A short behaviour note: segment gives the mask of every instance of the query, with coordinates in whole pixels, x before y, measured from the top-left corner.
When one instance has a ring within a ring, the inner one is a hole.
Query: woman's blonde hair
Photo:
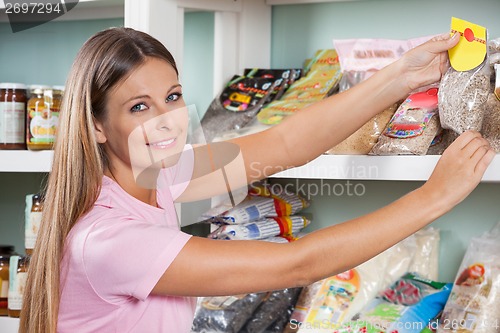
[[[47,183],[42,221],[41,226],[31,260],[20,320],[20,332],[56,332],[62,281],[61,266],[66,238],[71,229],[79,219],[92,208],[99,194],[106,160],[103,149],[96,141],[94,133],[94,120],[104,121],[107,117],[106,104],[109,92],[134,69],[145,62],[147,57],[155,57],[166,61],[177,71],[174,59],[167,49],[158,41],[147,34],[128,28],[110,28],[94,35],[84,44],[77,55],[67,79],[60,117],[57,138],[55,143],[53,164]]]

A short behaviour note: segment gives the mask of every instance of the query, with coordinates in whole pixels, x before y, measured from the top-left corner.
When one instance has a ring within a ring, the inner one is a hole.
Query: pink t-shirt
[[[138,332],[143,333],[164,332],[181,333],[190,331],[197,299],[190,297],[176,297],[149,295],[152,289],[191,236],[180,231],[173,202],[183,191],[193,172],[193,151],[187,148],[177,166],[162,171],[159,181],[163,183],[157,190],[158,205],[162,208],[153,207],[138,200],[128,194],[114,181],[104,175],[101,192],[91,211],[79,220],[68,235],[62,264],[61,285],[61,297],[58,321],[58,332],[120,332]],[[183,183],[173,188],[164,184]]]

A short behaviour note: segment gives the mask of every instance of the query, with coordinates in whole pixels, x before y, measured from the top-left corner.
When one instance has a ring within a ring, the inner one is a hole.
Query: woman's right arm
[[[495,154],[486,141],[476,132],[465,132],[443,154],[429,180],[422,186],[396,201],[374,212],[347,222],[332,226],[313,232],[294,242],[286,244],[278,244],[259,241],[224,241],[193,237],[187,243],[153,289],[152,294],[193,296],[230,295],[243,293],[283,289],[288,287],[303,286],[354,267],[383,251],[427,225],[450,210],[464,199],[478,184]]]

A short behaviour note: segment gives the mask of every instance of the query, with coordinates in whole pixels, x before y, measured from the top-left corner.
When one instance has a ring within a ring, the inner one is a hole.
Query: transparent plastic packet
[[[252,293],[234,296],[210,297],[199,297],[192,326],[191,333],[238,333],[252,314],[266,297],[268,293]]]
[[[492,148],[498,153],[500,153],[500,101],[495,93],[491,92],[488,97],[485,107],[484,120],[482,126],[481,132],[483,136],[489,143]]]
[[[425,155],[434,139],[441,129],[438,114],[438,88],[430,86],[427,90],[410,94],[406,100],[400,105],[375,144],[369,154],[372,155]]]
[[[472,239],[467,249],[454,282],[450,297],[443,311],[438,328],[437,333],[500,333],[500,222],[492,231]]]
[[[240,331],[240,333],[261,333],[268,332],[271,325],[280,319],[281,316],[286,315],[287,310],[296,303],[297,297],[301,290],[301,288],[287,288],[287,289],[272,291],[268,295],[254,312]]]
[[[398,107],[398,104],[394,104],[372,118],[360,128],[346,139],[326,152],[326,154],[339,155],[368,155],[378,140],[381,134],[393,116]]]
[[[500,38],[495,38],[497,39],[492,39],[488,41],[488,47],[489,59],[490,69],[493,73],[495,64],[500,64]]]
[[[452,130],[459,134],[469,130],[481,131],[484,115],[484,107],[487,101],[490,90],[491,69],[488,45],[488,32],[486,28],[458,18],[452,17],[451,24],[451,34],[458,34],[459,41],[454,47],[448,50],[450,66],[440,80],[438,99],[439,103],[439,117],[443,128]]]

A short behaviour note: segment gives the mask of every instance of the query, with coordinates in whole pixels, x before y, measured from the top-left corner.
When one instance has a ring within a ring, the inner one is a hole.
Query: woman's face
[[[186,142],[188,122],[188,113],[182,95],[182,88],[178,81],[177,74],[170,64],[165,61],[154,58],[148,58],[144,64],[133,70],[129,76],[120,83],[109,93],[106,106],[106,115],[104,120],[96,124],[97,131],[96,135],[98,142],[104,144],[110,169],[121,171],[128,169],[132,171],[136,179],[143,171],[147,170],[170,166],[175,164]]]

